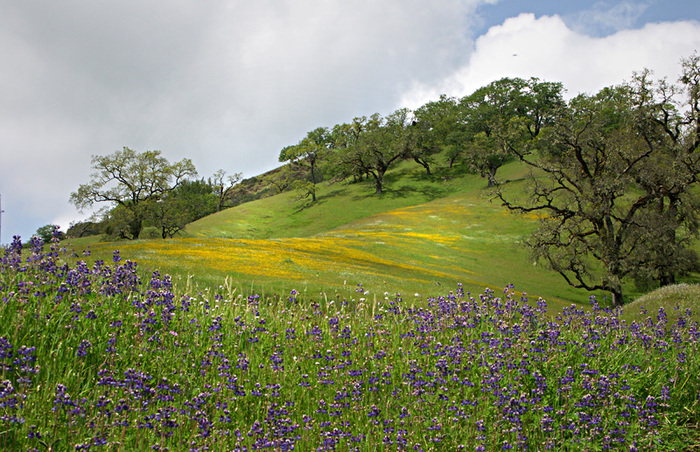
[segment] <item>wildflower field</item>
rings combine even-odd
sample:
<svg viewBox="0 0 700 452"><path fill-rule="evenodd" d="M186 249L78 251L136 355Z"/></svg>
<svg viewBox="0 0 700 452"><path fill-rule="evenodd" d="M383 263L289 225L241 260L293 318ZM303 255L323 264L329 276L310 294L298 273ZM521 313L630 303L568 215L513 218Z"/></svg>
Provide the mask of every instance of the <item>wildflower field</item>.
<svg viewBox="0 0 700 452"><path fill-rule="evenodd" d="M390 293L420 294L422 298L463 284L466 290L474 292L511 283L532 293L547 294L548 302L559 310L586 297L586 293L571 287L560 277L540 265L535 265L521 242L537 224L536 219L523 215L510 214L491 200L478 176L455 177L446 182L409 173L394 181L395 191L388 190L382 198L362 198L363 184L323 185L319 190L319 201L304 208L294 203L292 193L285 193L228 209L190 224L180 237L166 240L140 240L108 243L70 241L69 245L79 254L89 246L92 254L87 260L92 263L97 259L110 260L112 251L118 247L123 258L137 261L142 268L156 269L171 276L175 284L217 288L226 282L232 290L264 294L288 292L292 286L304 296L315 296L322 292L331 297L360 282L372 289L372 296ZM431 183L444 188L445 196L428 200L423 194ZM519 175L517 167L509 167L510 174ZM410 189L403 198L403 180ZM333 190L344 192L332 195Z"/></svg>
<svg viewBox="0 0 700 452"><path fill-rule="evenodd" d="M49 250L37 239L24 249L18 237L0 260L0 449L11 451L136 450L245 451L262 450L343 451L650 450L692 450L698 447L700 377L699 330L689 311L670 306L629 321L591 299L587 308L575 305L550 313L546 301L515 292L513 287L476 294L464 293L461 286L418 303L406 301L414 294L376 294L362 283L330 298L303 296L293 286L282 296L205 292L187 293L173 287L169 276L156 272L142 280L135 262L123 261L116 251L111 262L70 263L55 243Z"/></svg>

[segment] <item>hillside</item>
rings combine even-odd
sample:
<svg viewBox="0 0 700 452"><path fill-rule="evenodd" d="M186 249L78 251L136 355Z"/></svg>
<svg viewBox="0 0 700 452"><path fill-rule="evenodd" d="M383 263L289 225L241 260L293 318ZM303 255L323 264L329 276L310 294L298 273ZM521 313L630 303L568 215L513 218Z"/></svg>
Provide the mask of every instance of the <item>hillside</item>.
<svg viewBox="0 0 700 452"><path fill-rule="evenodd" d="M93 257L108 260L112 250L118 247L123 258L135 260L144 268L152 268L173 275L175 283L225 289L232 293L286 293L294 289L313 296L322 292L327 296L353 293L359 283L374 296L399 293L421 298L455 289L461 282L467 291L478 293L486 287L497 289L513 283L517 289L560 305L585 302L590 294L572 289L556 275L532 263L519 242L535 225L534 219L508 213L490 198L484 179L461 169L439 168L428 178L419 166L409 162L403 162L387 174L387 191L379 197L373 193L370 182L320 184L316 203L298 199L293 191L242 204L207 217L189 225L182 237L168 240L143 240L91 245ZM501 177L520 191L518 180L525 170L517 162L502 168Z"/></svg>
<svg viewBox="0 0 700 452"><path fill-rule="evenodd" d="M572 444L592 451L611 444L636 444L636 450L681 450L685 444L697 444L698 347L696 318L697 287L680 286L657 291L621 311L586 304L589 294L572 290L555 274L532 264L518 242L535 226L535 218L513 215L491 201L482 178L443 171L430 180L406 163L391 174L391 188L382 196L371 195L366 183L323 185L318 204L295 200L291 193L253 201L201 220L189 228L189 237L93 245L91 258L109 260L116 245L124 258L138 260L142 279L130 262L55 267L55 254L46 258L34 251L25 268L17 267L14 252L1 262L5 321L0 332L8 371L5 449L26 450L38 444L69 444L77 450L106 444L126 450L239 449L372 450L391 441L420 446L428 441L440 444L430 450L461 450L469 444L491 452L516 443L521 450L536 450L543 443L552 450L564 450ZM512 163L502 171L511 193L525 194L520 165ZM380 424L402 426L394 432ZM175 288L164 273L174 274Z"/></svg>

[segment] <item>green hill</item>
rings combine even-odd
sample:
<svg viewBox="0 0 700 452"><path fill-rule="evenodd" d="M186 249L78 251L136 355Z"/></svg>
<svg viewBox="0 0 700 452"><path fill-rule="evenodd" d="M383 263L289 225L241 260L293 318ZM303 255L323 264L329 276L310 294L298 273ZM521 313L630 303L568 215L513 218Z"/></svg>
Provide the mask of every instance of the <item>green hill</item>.
<svg viewBox="0 0 700 452"><path fill-rule="evenodd" d="M317 203L299 199L292 191L239 205L191 223L180 238L165 240L142 240L92 245L93 258L108 259L112 250L118 247L123 258L135 260L143 267L171 274L177 284L197 285L237 293L284 294L294 289L311 296L356 296L358 284L373 297L399 293L411 298L423 298L453 290L462 282L466 291L481 293L486 287L496 290L510 284L536 298L540 296L557 306L587 302L590 293L571 288L556 274L532 263L520 242L536 225L536 218L510 214L491 198L484 179L456 168L439 168L427 177L420 166L404 161L387 174L387 190L381 195L374 195L370 182L323 183L319 186ZM526 170L516 162L501 168L500 178L510 181L510 190L522 190L519 181ZM601 301L605 294L596 294Z"/></svg>

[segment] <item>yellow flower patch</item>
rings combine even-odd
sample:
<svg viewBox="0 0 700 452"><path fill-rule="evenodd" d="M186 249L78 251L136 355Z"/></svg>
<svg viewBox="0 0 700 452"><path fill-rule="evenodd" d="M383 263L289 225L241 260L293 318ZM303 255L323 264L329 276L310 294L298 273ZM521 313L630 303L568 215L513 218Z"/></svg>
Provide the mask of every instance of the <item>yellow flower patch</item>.
<svg viewBox="0 0 700 452"><path fill-rule="evenodd" d="M399 262L387 259L361 249L367 244L356 239L333 237L303 239L297 238L270 240L197 239L179 239L147 244L149 250L140 250L141 244L127 245L124 250L147 253L144 260L152 261L156 265L160 262L183 267L189 266L248 275L274 277L284 279L304 279L314 274L329 272L352 272L368 274L387 275L393 268L436 277L447 277L445 273L424 268L405 261ZM425 235L415 234L414 237L422 240L426 239Z"/></svg>

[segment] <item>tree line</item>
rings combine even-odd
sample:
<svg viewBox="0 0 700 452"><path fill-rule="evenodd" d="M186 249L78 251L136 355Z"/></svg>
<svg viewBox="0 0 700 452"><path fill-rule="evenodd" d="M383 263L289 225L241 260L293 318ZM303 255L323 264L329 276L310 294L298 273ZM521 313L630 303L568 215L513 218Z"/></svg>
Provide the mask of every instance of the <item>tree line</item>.
<svg viewBox="0 0 700 452"><path fill-rule="evenodd" d="M557 109L564 105L562 84L536 79L505 78L494 82L460 99L444 96L413 111L403 108L383 117L378 114L353 118L352 122L311 130L299 143L283 148L278 161L307 168L310 173L309 183L302 186L315 201L315 185L318 181L318 174L330 172L332 177L351 178L355 180L372 179L375 193L381 194L385 187L384 175L396 163L408 159L422 166L428 176L441 157L452 167L458 164L477 172L487 179L489 186L495 186L497 170L506 163L516 158L510 147L537 137L544 126L554 122ZM507 143L502 140L509 134Z"/></svg>
<svg viewBox="0 0 700 452"><path fill-rule="evenodd" d="M534 259L559 273L570 285L590 291L609 291L614 305L623 304L622 283L628 277L640 284L668 284L699 267L692 244L698 233L696 186L700 169L697 150L700 143L700 58L695 54L681 62L682 74L677 83L653 79L649 70L634 74L630 81L604 89L595 94L581 94L565 101L563 84L536 79L503 78L460 98L443 96L414 110L400 109L388 115L361 116L347 123L313 129L299 143L282 148L278 161L288 164L263 181L278 191L294 189L313 203L317 198L316 184L327 178L342 180L370 180L377 195L385 190L385 173L400 161L413 160L430 176L437 165L456 166L480 174L494 193L494 199L512 211L538 214L541 218L539 227L526 241ZM226 180L222 170L211 181L191 179L197 173L188 158L170 165L156 150L138 154L126 148L107 157L93 156L94 177L71 195L71 202L82 208L98 202L109 202L107 232L116 237L137 238L145 223L159 228L164 238L176 234L187 222L223 208L227 192L240 180L240 174ZM517 197L509 185L498 180L498 169L516 159L532 170L527 178L529 198Z"/></svg>

